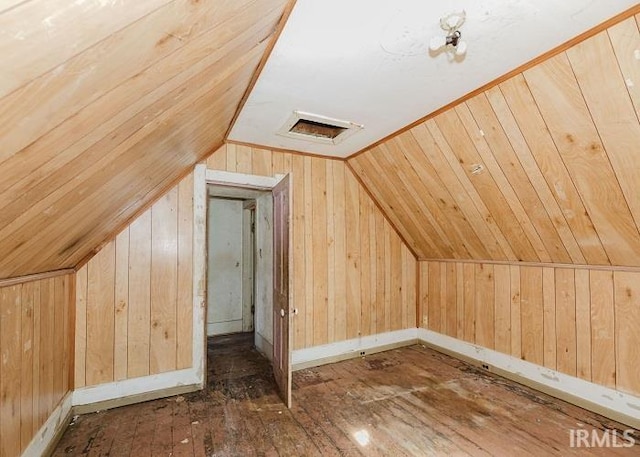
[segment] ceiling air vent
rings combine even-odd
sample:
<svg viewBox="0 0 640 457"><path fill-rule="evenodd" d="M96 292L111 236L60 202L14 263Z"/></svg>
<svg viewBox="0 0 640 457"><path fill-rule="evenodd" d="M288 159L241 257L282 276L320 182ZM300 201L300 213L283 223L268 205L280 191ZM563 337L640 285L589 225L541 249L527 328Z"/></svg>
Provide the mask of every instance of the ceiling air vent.
<svg viewBox="0 0 640 457"><path fill-rule="evenodd" d="M335 119L300 111L294 111L292 115L282 128L277 133L282 136L325 144L337 144L358 131L363 128L363 126L352 122Z"/></svg>

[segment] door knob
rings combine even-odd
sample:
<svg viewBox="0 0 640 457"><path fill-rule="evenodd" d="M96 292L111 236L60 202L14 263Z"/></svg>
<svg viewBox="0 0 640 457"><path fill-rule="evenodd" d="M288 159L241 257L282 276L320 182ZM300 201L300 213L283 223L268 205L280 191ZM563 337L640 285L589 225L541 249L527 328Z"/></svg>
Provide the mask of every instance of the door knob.
<svg viewBox="0 0 640 457"><path fill-rule="evenodd" d="M280 310L281 317L284 317L285 315L285 310L283 309Z"/></svg>

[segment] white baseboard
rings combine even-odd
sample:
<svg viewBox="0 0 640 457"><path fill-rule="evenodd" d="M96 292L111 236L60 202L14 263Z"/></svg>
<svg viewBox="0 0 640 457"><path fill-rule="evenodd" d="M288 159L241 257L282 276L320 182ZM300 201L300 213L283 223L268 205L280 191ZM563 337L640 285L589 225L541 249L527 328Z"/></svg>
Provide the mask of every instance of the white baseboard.
<svg viewBox="0 0 640 457"><path fill-rule="evenodd" d="M485 365L489 371L536 389L635 428L640 428L640 398L597 384L574 377L492 350L485 348L425 329L418 329L418 339L422 341L428 346L447 354L480 366Z"/></svg>
<svg viewBox="0 0 640 457"><path fill-rule="evenodd" d="M202 388L202 377L198 375L197 370L192 368L114 382L94 386L78 388L73 393L73 403L74 410L84 413L93 410L106 409L106 407L114 407L178 394L197 390Z"/></svg>
<svg viewBox="0 0 640 457"><path fill-rule="evenodd" d="M256 331L254 335L254 343L257 350L266 357L269 361L273 361L273 345L265 338L261 334Z"/></svg>
<svg viewBox="0 0 640 457"><path fill-rule="evenodd" d="M292 356L292 368L294 371L356 357L362 356L362 353L369 354L417 343L417 328L412 328L391 332L366 336L334 343L307 348L293 351Z"/></svg>
<svg viewBox="0 0 640 457"><path fill-rule="evenodd" d="M25 450L22 454L22 457L39 457L49 454L66 428L71 418L72 400L72 392L69 392L63 399L44 424L38 431Z"/></svg>

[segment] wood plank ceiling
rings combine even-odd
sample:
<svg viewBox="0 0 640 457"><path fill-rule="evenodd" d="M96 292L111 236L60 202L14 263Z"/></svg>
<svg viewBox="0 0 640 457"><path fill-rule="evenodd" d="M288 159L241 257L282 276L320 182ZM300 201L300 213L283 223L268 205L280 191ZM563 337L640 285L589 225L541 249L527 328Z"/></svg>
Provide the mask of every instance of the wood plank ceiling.
<svg viewBox="0 0 640 457"><path fill-rule="evenodd" d="M353 158L349 162L420 259L475 259L603 265L640 266L640 73L640 37L637 16L629 18L545 61L433 117Z"/></svg>
<svg viewBox="0 0 640 457"><path fill-rule="evenodd" d="M4 278L76 266L136 213L163 192L198 161L221 145L225 134L285 8L286 0L142 0L134 1L11 0L0 5L0 54L4 58L0 77L0 278Z"/></svg>

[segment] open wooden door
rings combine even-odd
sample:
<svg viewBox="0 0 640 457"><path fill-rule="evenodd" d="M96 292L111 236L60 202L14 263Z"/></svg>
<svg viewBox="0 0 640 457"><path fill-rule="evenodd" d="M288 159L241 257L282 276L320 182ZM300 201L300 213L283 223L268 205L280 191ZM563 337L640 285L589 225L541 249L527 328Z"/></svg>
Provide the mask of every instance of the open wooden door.
<svg viewBox="0 0 640 457"><path fill-rule="evenodd" d="M287 407L291 408L291 368L290 359L291 335L290 331L292 314L289 299L289 176L287 175L273 188L273 205L274 223L273 227L274 239L274 267L273 286L274 290L273 311L273 368L275 379L279 389L280 396Z"/></svg>

